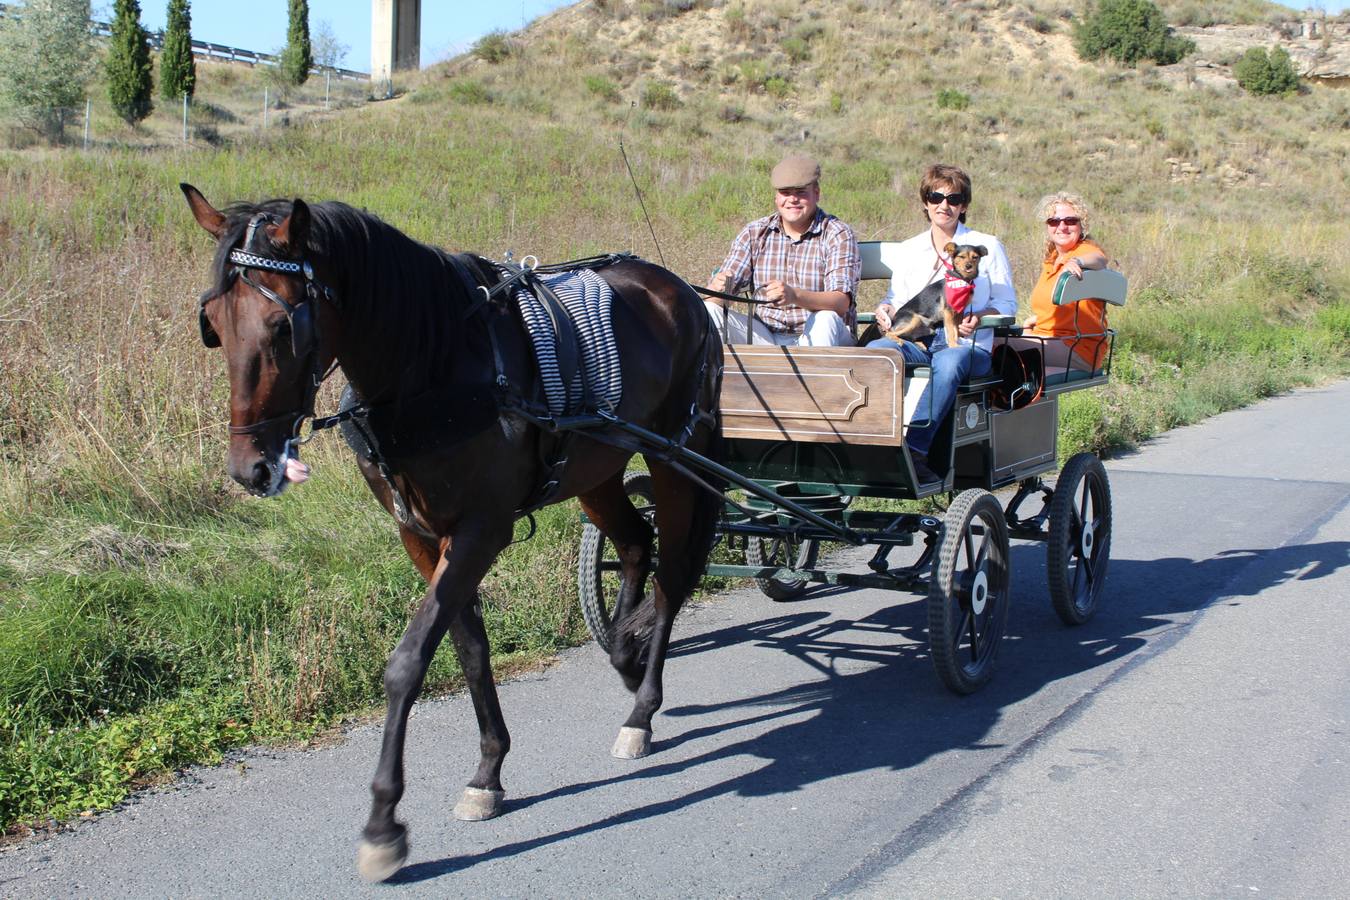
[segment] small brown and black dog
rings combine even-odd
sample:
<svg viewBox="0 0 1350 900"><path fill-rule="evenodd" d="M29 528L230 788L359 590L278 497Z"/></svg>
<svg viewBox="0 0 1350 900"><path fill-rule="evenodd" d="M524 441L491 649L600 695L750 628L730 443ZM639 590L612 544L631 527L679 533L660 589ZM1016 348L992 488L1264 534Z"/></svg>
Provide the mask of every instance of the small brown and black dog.
<svg viewBox="0 0 1350 900"><path fill-rule="evenodd" d="M939 322L943 323L948 347L957 347L956 324L964 314L973 290L973 281L977 277L980 260L989 253L983 245L959 245L948 242L943 251L952 259L952 266L941 281L931 283L893 313L891 326L884 336L895 341L908 340L916 342L933 335Z"/></svg>

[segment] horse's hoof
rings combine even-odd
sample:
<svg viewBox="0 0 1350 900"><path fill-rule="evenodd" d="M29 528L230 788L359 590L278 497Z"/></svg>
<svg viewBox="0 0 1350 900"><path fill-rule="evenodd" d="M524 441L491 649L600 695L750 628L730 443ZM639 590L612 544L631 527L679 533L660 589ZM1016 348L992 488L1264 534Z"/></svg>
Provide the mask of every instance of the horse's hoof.
<svg viewBox="0 0 1350 900"><path fill-rule="evenodd" d="M620 730L612 751L612 756L623 759L635 759L647 756L651 750L651 741L652 731L623 725Z"/></svg>
<svg viewBox="0 0 1350 900"><path fill-rule="evenodd" d="M409 845L405 829L395 842L387 844L377 844L363 839L358 849L357 860L358 873L363 880L369 883L382 882L393 876L402 866L408 857Z"/></svg>
<svg viewBox="0 0 1350 900"><path fill-rule="evenodd" d="M502 811L505 792L500 790L466 787L459 801L452 810L455 818L462 821L481 821L497 817Z"/></svg>

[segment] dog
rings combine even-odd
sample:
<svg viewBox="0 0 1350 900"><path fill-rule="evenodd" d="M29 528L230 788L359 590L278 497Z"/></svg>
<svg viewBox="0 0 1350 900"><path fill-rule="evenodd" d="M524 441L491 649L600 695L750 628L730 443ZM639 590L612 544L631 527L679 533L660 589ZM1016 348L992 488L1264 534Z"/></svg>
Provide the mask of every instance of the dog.
<svg viewBox="0 0 1350 900"><path fill-rule="evenodd" d="M983 245L959 245L949 242L943 250L953 261L943 280L929 284L893 313L891 326L884 336L898 343L903 340L918 342L933 335L939 322L943 323L948 347L957 347L957 321L964 315L973 291L973 281L977 277L980 260L989 253Z"/></svg>

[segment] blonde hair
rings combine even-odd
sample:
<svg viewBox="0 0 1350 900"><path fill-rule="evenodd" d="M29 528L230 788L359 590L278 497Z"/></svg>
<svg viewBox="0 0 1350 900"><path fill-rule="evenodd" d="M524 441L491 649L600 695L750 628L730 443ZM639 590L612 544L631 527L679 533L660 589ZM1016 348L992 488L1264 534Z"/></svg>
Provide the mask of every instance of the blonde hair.
<svg viewBox="0 0 1350 900"><path fill-rule="evenodd" d="M1089 240L1092 211L1082 196L1066 191L1060 191L1041 197L1036 207L1039 220L1043 221L1054 214L1056 206L1061 204L1070 206L1080 221L1081 234L1080 241ZM1055 244L1047 239L1045 247L1045 257L1051 260L1056 252Z"/></svg>

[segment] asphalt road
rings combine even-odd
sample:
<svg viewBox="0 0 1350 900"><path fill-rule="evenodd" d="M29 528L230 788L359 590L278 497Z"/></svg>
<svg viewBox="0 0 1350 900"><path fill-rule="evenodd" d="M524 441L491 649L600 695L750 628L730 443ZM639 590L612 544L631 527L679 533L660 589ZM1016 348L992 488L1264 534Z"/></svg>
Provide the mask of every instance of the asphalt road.
<svg viewBox="0 0 1350 900"><path fill-rule="evenodd" d="M1087 627L1065 629L1052 612L1045 592L1042 545L1014 543L1014 606L994 683L975 696L959 698L942 689L925 654L923 602L874 591L820 591L780 605L747 590L693 609L679 621L652 757L636 761L613 760L608 753L629 698L593 646L572 650L553 668L502 686L514 748L506 763L507 813L488 823L458 823L449 812L476 759L476 731L467 697L420 704L412 721L402 815L411 827L412 858L390 885L360 884L353 860L381 732L376 725L356 729L337 747L310 752L249 753L240 764L199 771L72 831L0 852L0 897L392 896L797 897L850 895L888 897L1348 897L1350 866L1342 845L1350 829L1350 476L1343 461L1350 438L1350 382L1288 395L1178 431L1108 465L1116 517L1104 610Z"/></svg>

